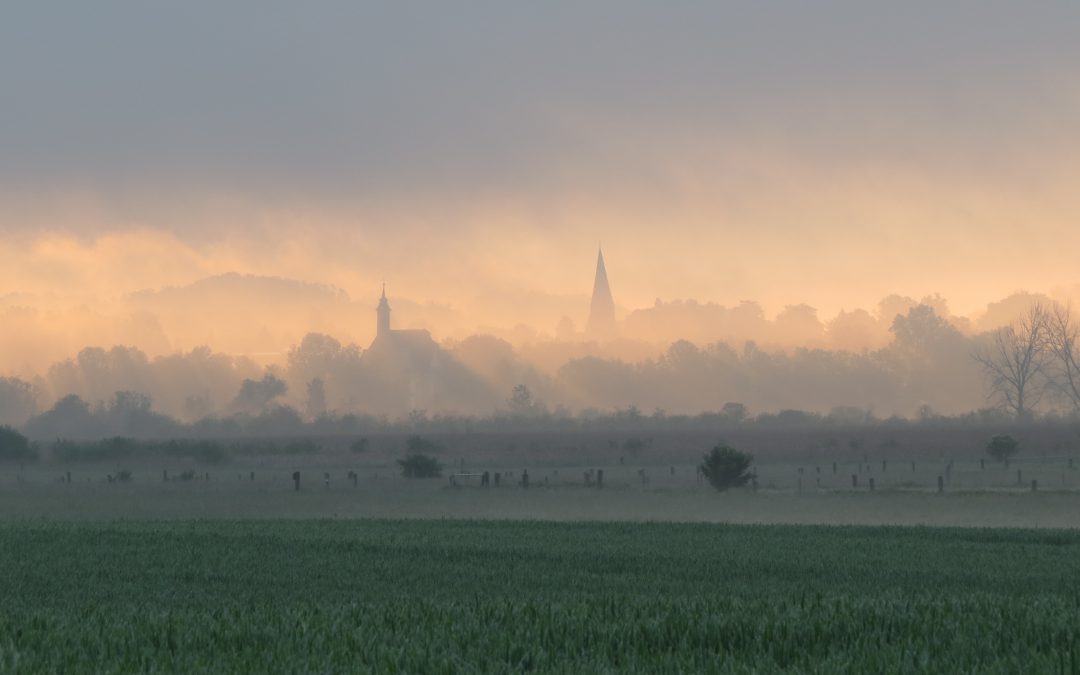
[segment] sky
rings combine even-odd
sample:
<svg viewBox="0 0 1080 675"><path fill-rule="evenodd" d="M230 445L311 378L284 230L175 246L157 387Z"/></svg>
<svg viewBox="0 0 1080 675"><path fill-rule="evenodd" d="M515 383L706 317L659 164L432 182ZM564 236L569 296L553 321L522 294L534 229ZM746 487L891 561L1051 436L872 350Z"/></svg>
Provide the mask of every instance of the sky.
<svg viewBox="0 0 1080 675"><path fill-rule="evenodd" d="M90 4L15 0L0 7L0 296L63 297L103 308L135 291L181 285L233 271L336 285L356 301L374 303L382 281L398 296L452 306L484 325L528 321L530 298L583 296L590 291L597 244L603 244L615 299L623 311L681 297L732 305L754 299L773 315L788 304L809 303L828 317L842 309L871 308L888 293L945 295L956 313L970 313L1016 290L1046 291L1080 282L1075 253L1080 245L1080 6L1069 2L640 2L632 0L573 2L169 2L104 0Z"/></svg>

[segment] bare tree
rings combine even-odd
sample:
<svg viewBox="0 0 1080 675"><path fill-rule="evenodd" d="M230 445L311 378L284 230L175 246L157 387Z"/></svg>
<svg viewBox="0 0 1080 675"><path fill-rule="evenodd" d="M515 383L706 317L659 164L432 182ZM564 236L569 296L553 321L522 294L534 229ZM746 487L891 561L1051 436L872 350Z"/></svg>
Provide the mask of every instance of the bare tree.
<svg viewBox="0 0 1080 675"><path fill-rule="evenodd" d="M1052 359L1047 366L1047 375L1055 392L1070 403L1075 411L1080 412L1080 356L1077 343L1080 336L1080 328L1071 320L1071 306L1054 304L1047 316L1046 344Z"/></svg>
<svg viewBox="0 0 1080 675"><path fill-rule="evenodd" d="M1025 314L1012 324L998 329L992 334L990 344L979 347L971 355L983 368L991 387L990 397L999 399L1007 411L1021 419L1028 419L1045 391L1047 363L1049 312L1039 303L1034 303Z"/></svg>

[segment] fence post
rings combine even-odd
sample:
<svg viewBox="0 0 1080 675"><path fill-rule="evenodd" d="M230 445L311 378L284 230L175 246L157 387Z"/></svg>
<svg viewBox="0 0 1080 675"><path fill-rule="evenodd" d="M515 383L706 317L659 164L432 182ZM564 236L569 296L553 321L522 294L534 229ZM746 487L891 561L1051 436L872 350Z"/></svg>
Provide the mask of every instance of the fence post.
<svg viewBox="0 0 1080 675"><path fill-rule="evenodd" d="M523 489L528 489L529 485L529 478L528 474L527 469L524 469L521 476L521 485Z"/></svg>
<svg viewBox="0 0 1080 675"><path fill-rule="evenodd" d="M1037 489L1037 481L1038 480L1034 479L1031 482L1031 491L1036 493Z"/></svg>
<svg viewBox="0 0 1080 675"><path fill-rule="evenodd" d="M162 476L163 483L168 481L168 474L167 469L163 469Z"/></svg>
<svg viewBox="0 0 1080 675"><path fill-rule="evenodd" d="M871 492L875 491L875 480L872 476L869 480L869 489Z"/></svg>
<svg viewBox="0 0 1080 675"><path fill-rule="evenodd" d="M834 474L838 473L837 472L837 464L834 460L834 462L832 462L832 469Z"/></svg>
<svg viewBox="0 0 1080 675"><path fill-rule="evenodd" d="M254 481L255 479L255 473L256 472L252 471L250 473L250 481Z"/></svg>
<svg viewBox="0 0 1080 675"><path fill-rule="evenodd" d="M853 489L857 489L858 483L858 478L857 474L852 474L851 477L852 487Z"/></svg>
<svg viewBox="0 0 1080 675"><path fill-rule="evenodd" d="M938 486L938 492L941 493L944 491L944 479L943 477L939 475L937 480Z"/></svg>
<svg viewBox="0 0 1080 675"><path fill-rule="evenodd" d="M882 471L883 473L887 471L887 460L882 460Z"/></svg>
<svg viewBox="0 0 1080 675"><path fill-rule="evenodd" d="M1022 471L1021 469L1017 469L1017 483L1018 485L1022 484Z"/></svg>
<svg viewBox="0 0 1080 675"><path fill-rule="evenodd" d="M604 475L603 469L598 469L596 474L597 478L596 485L598 489L603 487L603 473Z"/></svg>
<svg viewBox="0 0 1080 675"><path fill-rule="evenodd" d="M299 491L300 487L300 471L293 471L292 477L294 484L295 491Z"/></svg>

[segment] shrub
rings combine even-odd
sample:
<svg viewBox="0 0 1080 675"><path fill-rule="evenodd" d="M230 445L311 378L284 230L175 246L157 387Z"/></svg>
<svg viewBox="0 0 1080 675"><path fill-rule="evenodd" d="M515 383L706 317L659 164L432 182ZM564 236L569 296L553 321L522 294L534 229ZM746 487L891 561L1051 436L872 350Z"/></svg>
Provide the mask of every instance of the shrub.
<svg viewBox="0 0 1080 675"><path fill-rule="evenodd" d="M705 455L699 469L713 487L719 491L744 485L752 478L749 469L752 460L752 456L725 445L718 445Z"/></svg>
<svg viewBox="0 0 1080 675"><path fill-rule="evenodd" d="M1016 439L1009 435L998 435L993 437L986 447L987 453L997 461L1006 462L1011 457L1017 453L1019 449L1019 443Z"/></svg>
<svg viewBox="0 0 1080 675"><path fill-rule="evenodd" d="M418 453L414 453L409 455L404 459L397 462L402 468L402 473L405 478L431 478L441 476L443 467L439 461L433 457Z"/></svg>
<svg viewBox="0 0 1080 675"><path fill-rule="evenodd" d="M37 453L35 449L26 437L11 427L9 426L0 426L0 460L14 460L19 461L36 459Z"/></svg>

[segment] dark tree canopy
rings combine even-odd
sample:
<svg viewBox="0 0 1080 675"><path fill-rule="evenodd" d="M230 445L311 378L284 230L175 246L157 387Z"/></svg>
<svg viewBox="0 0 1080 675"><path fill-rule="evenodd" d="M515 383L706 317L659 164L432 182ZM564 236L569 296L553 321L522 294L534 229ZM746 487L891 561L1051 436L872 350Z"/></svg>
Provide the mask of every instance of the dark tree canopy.
<svg viewBox="0 0 1080 675"><path fill-rule="evenodd" d="M7 460L30 460L36 458L36 451L27 438L14 429L8 426L0 426L0 461Z"/></svg>
<svg viewBox="0 0 1080 675"><path fill-rule="evenodd" d="M439 461L435 458L424 454L415 453L409 455L404 459L396 461L402 468L402 475L407 478L432 478L441 476L443 467Z"/></svg>
<svg viewBox="0 0 1080 675"><path fill-rule="evenodd" d="M752 477L749 470L752 460L752 456L725 445L718 445L705 455L699 468L708 481L715 489L722 491L732 487L744 486Z"/></svg>
<svg viewBox="0 0 1080 675"><path fill-rule="evenodd" d="M1018 452L1019 448L1019 442L1011 436L1007 435L998 435L993 437L986 447L986 451L997 461L1006 461Z"/></svg>

